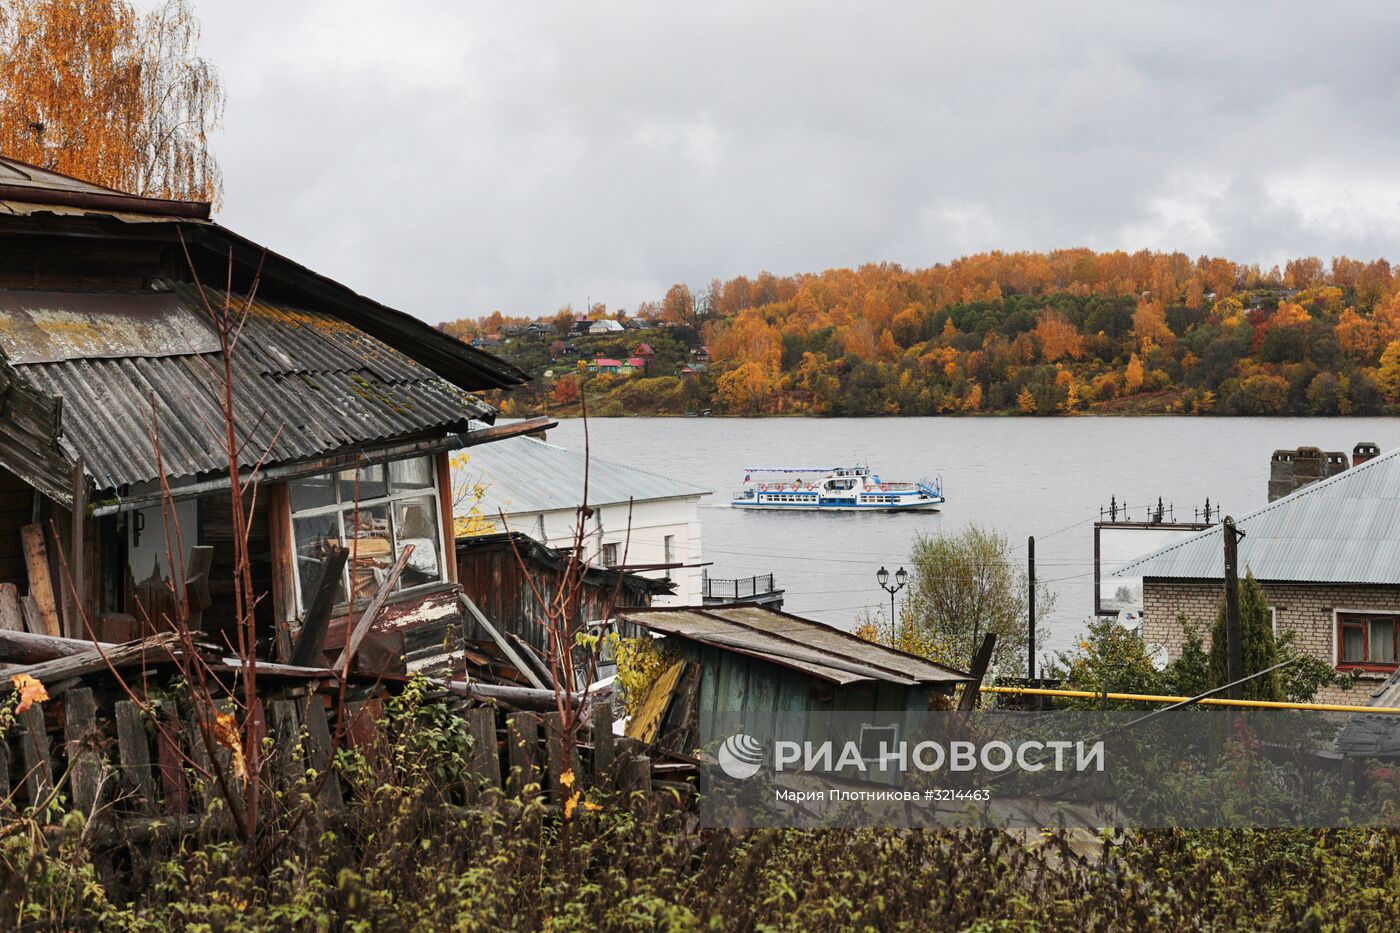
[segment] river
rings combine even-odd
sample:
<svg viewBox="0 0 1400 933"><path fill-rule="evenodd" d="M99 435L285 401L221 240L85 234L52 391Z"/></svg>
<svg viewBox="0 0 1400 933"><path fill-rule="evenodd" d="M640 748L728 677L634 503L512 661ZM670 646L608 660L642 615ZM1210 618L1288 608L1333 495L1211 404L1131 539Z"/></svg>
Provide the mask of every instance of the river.
<svg viewBox="0 0 1400 933"><path fill-rule="evenodd" d="M710 576L727 578L772 572L786 593L784 609L850 629L862 613L889 608L889 599L876 582L877 569L905 566L915 535L957 530L971 523L1006 534L1018 560L1025 560L1027 535L1035 535L1038 576L1057 594L1043 655L1071 647L1093 612L1093 524L1112 496L1131 505L1135 518L1160 497L1183 520L1209 500L1237 517L1266 504L1270 456L1274 449L1313 446L1349 452L1358 441L1374 441L1384 452L1400 444L1400 418L1285 418L1087 417L1065 418L601 418L588 421L593 455L693 482L714 491L702 503L703 550ZM941 473L947 503L941 512L896 514L787 512L776 514L727 507L746 466L834 465L865 461L893 482ZM570 418L549 433L550 442L582 450L583 422Z"/></svg>

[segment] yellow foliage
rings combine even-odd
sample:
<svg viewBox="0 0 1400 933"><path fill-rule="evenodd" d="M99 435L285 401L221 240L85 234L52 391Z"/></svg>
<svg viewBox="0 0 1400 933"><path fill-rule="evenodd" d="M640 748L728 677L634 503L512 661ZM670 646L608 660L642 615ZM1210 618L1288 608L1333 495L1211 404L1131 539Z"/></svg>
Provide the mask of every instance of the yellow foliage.
<svg viewBox="0 0 1400 933"><path fill-rule="evenodd" d="M1025 414L1034 414L1037 409L1036 399L1028 386L1024 386L1021 390L1017 398L1017 405L1021 412Z"/></svg>
<svg viewBox="0 0 1400 933"><path fill-rule="evenodd" d="M15 710L16 714L26 712L33 704L45 702L50 698L43 683L28 674L17 674L11 678L14 689L18 697L18 704Z"/></svg>
<svg viewBox="0 0 1400 933"><path fill-rule="evenodd" d="M675 662L667 658L657 645L656 640L646 635L636 638L625 638L615 633L608 636L607 640L617 664L617 680L621 687L629 715L637 713L651 686Z"/></svg>

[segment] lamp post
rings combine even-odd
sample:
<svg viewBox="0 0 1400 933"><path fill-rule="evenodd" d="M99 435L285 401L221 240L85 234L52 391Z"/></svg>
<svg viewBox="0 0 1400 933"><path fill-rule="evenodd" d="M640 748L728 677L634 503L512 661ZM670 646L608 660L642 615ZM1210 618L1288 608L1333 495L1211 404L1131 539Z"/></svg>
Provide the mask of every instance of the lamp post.
<svg viewBox="0 0 1400 933"><path fill-rule="evenodd" d="M880 586L890 594L891 612L890 616L892 629L896 622L895 613L895 594L907 584L907 571L902 566L895 574L896 584L892 586L888 583L890 575L887 569L883 566L875 573Z"/></svg>

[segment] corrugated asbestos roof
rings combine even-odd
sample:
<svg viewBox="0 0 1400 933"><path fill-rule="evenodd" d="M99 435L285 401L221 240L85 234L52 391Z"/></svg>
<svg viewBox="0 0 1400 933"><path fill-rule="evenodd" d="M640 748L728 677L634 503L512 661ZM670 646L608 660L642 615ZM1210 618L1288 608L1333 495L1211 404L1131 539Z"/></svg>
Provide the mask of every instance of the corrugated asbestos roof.
<svg viewBox="0 0 1400 933"><path fill-rule="evenodd" d="M583 454L529 437L521 437L496 442L472 450L456 481L481 481L486 490L480 507L485 514L515 514L576 509L582 502L586 458ZM704 495L711 490L592 455L588 460L588 504L597 505Z"/></svg>
<svg viewBox="0 0 1400 933"><path fill-rule="evenodd" d="M1400 715L1388 714L1358 713L1350 717L1338 734L1335 741L1339 751L1346 755L1375 756L1400 756ZM1388 678L1371 696L1367 705L1384 708L1400 708L1400 670ZM1358 703L1361 698L1345 700L1348 703Z"/></svg>
<svg viewBox="0 0 1400 933"><path fill-rule="evenodd" d="M13 291L0 292L0 347L20 377L42 391L63 398L60 444L73 456L81 456L98 489L155 479L159 474L148 430L154 401L165 474L173 478L226 470L218 389L221 377L220 356L209 351L211 334L196 288L178 285L158 302L135 301L136 311L107 321L93 311L102 305L101 296L76 295L66 310L64 293ZM336 317L258 301L252 308L234 354L235 401L240 432L253 431L244 449L243 465L250 465L270 448L265 464L305 459L357 446L438 432L467 430L470 420L490 417L491 408L393 348ZM131 309L134 295L111 295L113 307ZM172 326L151 326L166 314Z"/></svg>
<svg viewBox="0 0 1400 933"><path fill-rule="evenodd" d="M733 651L808 674L833 683L884 682L903 685L967 683L973 679L969 674L868 641L823 623L758 606L742 605L719 608L685 607L617 610L617 618L664 635L678 636L719 649Z"/></svg>
<svg viewBox="0 0 1400 933"><path fill-rule="evenodd" d="M1400 584L1400 448L1336 475L1305 487L1237 520L1245 535L1239 544L1239 563L1262 581L1282 581L1374 584ZM1156 578L1223 579L1223 531L1219 525L1148 555L1120 569L1113 576Z"/></svg>

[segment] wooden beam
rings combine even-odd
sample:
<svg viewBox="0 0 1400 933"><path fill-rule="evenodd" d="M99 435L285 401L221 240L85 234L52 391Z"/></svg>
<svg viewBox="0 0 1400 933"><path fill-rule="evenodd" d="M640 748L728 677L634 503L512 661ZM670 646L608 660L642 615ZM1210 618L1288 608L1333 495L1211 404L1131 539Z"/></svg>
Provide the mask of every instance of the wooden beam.
<svg viewBox="0 0 1400 933"><path fill-rule="evenodd" d="M548 417L541 416L506 425L498 425L468 432L462 436L464 447L477 445L523 435L534 434L558 426L558 421Z"/></svg>
<svg viewBox="0 0 1400 933"><path fill-rule="evenodd" d="M392 593L403 570L414 549L414 545L405 545L385 580L355 625L345 647L333 666L336 671L344 672L384 604Z"/></svg>
<svg viewBox="0 0 1400 933"><path fill-rule="evenodd" d="M79 457L73 468L73 498L69 554L67 559L72 581L72 593L64 587L65 633L69 638L82 638L85 634L84 617L91 618L92 607L86 604L88 575L87 558L87 522L88 488L82 458Z"/></svg>
<svg viewBox="0 0 1400 933"><path fill-rule="evenodd" d="M557 696L553 690L479 683L475 681L451 681L448 686L451 692L461 695L489 701L498 700L522 710L540 711L545 712L557 710ZM577 703L582 701L584 694L580 692L568 695L569 703Z"/></svg>
<svg viewBox="0 0 1400 933"><path fill-rule="evenodd" d="M58 638L21 631L5 630L0 632L0 661L25 664L33 664L87 652L99 646L108 651L117 648L115 644L100 643L96 645L90 640Z"/></svg>
<svg viewBox="0 0 1400 933"><path fill-rule="evenodd" d="M322 658L331 615L337 601L349 550L339 545L332 545L322 563L321 575L294 646L289 663L298 666L319 666L324 663Z"/></svg>
<svg viewBox="0 0 1400 933"><path fill-rule="evenodd" d="M34 597L35 603L43 629L42 633L55 637L61 637L62 633L53 590L43 529L41 524L30 524L22 527L21 531L24 553L29 579L30 595Z"/></svg>
<svg viewBox="0 0 1400 933"><path fill-rule="evenodd" d="M47 685L51 694L59 691L62 683L107 669L109 665L119 668L146 661L168 660L170 651L177 650L178 636L172 631L140 641L101 650L92 649L68 656L28 666L12 673L25 673ZM0 679L0 696L7 695L14 690L11 678Z"/></svg>
<svg viewBox="0 0 1400 933"><path fill-rule="evenodd" d="M15 632L23 632L25 629L23 612L20 604L18 590L14 583L2 583L0 587L0 631Z"/></svg>
<svg viewBox="0 0 1400 933"><path fill-rule="evenodd" d="M451 468L451 454L444 450L433 457L437 478L439 504L442 520L444 542L443 546L445 578L448 582L454 583L458 582L458 573L455 544L455 525L454 502L455 496Z"/></svg>
<svg viewBox="0 0 1400 933"><path fill-rule="evenodd" d="M274 621L279 637L298 616L294 575L295 571L293 559L294 545L291 525L289 491L286 483L274 483L266 487L269 498L267 508L268 525L272 563L272 593Z"/></svg>

